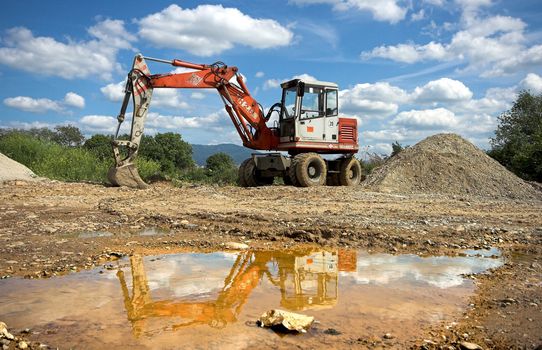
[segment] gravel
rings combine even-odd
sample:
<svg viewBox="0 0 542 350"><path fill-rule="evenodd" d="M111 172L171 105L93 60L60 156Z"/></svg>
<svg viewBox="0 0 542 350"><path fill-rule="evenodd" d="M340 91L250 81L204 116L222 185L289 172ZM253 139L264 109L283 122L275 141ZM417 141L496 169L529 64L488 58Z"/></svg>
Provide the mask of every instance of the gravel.
<svg viewBox="0 0 542 350"><path fill-rule="evenodd" d="M388 159L383 165L372 172L362 185L369 190L388 193L434 193L452 195L470 195L497 198L530 199L541 199L541 194L533 186L516 176L471 143L456 134L438 134L427 138L415 145L404 150L395 156Z"/></svg>
<svg viewBox="0 0 542 350"><path fill-rule="evenodd" d="M34 181L39 179L32 171L25 166L0 153L0 183L7 181L19 180L28 181Z"/></svg>

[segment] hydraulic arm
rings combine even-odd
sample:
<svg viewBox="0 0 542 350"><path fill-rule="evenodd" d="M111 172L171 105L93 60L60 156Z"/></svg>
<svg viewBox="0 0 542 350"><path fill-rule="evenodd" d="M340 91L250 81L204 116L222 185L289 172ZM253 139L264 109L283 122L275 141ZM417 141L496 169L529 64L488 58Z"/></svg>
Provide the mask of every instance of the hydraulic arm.
<svg viewBox="0 0 542 350"><path fill-rule="evenodd" d="M113 143L113 148L116 165L110 169L108 176L110 181L116 185L135 187L146 187L145 183L141 179L134 164L139 148L149 107L152 98L153 88L165 88L216 89L223 101L227 112L240 136L244 146L257 150L276 150L279 138L273 130L267 126L266 122L275 108L280 107L281 103L275 104L265 116L262 107L251 95L237 67L230 67L221 62L217 62L212 65L191 63L175 59L171 61L145 57L139 54L134 59L132 69L128 75L122 107L118 116L118 124ZM175 67L182 67L192 71L186 72L151 75L146 60L170 64ZM120 125L124 122L127 108L131 98L133 102L132 124L128 140L119 140Z"/></svg>

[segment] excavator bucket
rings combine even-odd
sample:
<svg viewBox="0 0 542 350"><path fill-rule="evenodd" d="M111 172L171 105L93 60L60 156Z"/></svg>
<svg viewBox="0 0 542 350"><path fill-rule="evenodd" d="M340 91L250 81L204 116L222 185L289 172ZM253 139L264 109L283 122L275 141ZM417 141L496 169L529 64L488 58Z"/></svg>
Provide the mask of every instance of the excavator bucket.
<svg viewBox="0 0 542 350"><path fill-rule="evenodd" d="M118 122L117 130L112 142L115 165L109 169L108 176L110 183L116 186L125 186L135 188L146 188L148 186L141 178L136 167L135 162L139 148L144 129L144 125L152 95L153 88L149 81L150 72L142 55L137 55L134 60L133 67L128 76L125 90L125 94L120 113L117 118ZM119 133L121 125L125 119L126 110L131 99L133 103L132 124L128 141L119 139Z"/></svg>
<svg viewBox="0 0 542 350"><path fill-rule="evenodd" d="M108 179L110 183L116 186L123 186L142 189L149 187L141 178L135 165L131 163L118 167L113 165L109 170L108 175Z"/></svg>

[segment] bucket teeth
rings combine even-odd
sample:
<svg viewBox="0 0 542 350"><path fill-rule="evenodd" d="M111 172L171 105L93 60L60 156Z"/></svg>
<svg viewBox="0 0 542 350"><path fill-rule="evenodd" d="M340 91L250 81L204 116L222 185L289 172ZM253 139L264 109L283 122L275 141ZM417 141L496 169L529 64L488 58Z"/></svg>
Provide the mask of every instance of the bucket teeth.
<svg viewBox="0 0 542 350"><path fill-rule="evenodd" d="M119 186L123 186L142 189L149 187L141 178L139 174L137 169L134 164L128 164L118 167L113 166L109 170L108 175L108 179L112 185Z"/></svg>

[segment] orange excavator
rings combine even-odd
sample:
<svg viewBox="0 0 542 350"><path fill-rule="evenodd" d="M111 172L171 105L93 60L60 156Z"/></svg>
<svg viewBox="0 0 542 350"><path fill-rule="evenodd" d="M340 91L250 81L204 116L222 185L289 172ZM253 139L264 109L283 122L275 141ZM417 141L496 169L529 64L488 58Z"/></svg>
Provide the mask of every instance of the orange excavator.
<svg viewBox="0 0 542 350"><path fill-rule="evenodd" d="M338 86L334 83L296 79L282 83L282 102L275 103L265 114L262 106L252 97L237 67L228 66L221 62L210 64L196 64L179 60L166 60L147 57L138 54L135 58L126 83L124 100L118 117L118 125L113 144L115 166L110 169L108 176L111 183L119 186L142 187L147 186L140 177L134 164L138 151L152 97L153 89L160 88L197 89L216 89L245 147L268 153L256 153L242 163L239 169L239 184L244 187L268 185L273 183L275 177L283 177L284 183L302 187L317 186L325 184L351 186L360 183L362 171L359 161L353 156L358 150L357 119L338 117ZM153 61L190 69L190 72L159 74L151 74L146 61ZM132 122L129 140L119 140L120 125L124 122L130 98L133 102ZM278 121L270 122L273 113L278 113ZM323 154L336 156L323 158Z"/></svg>

